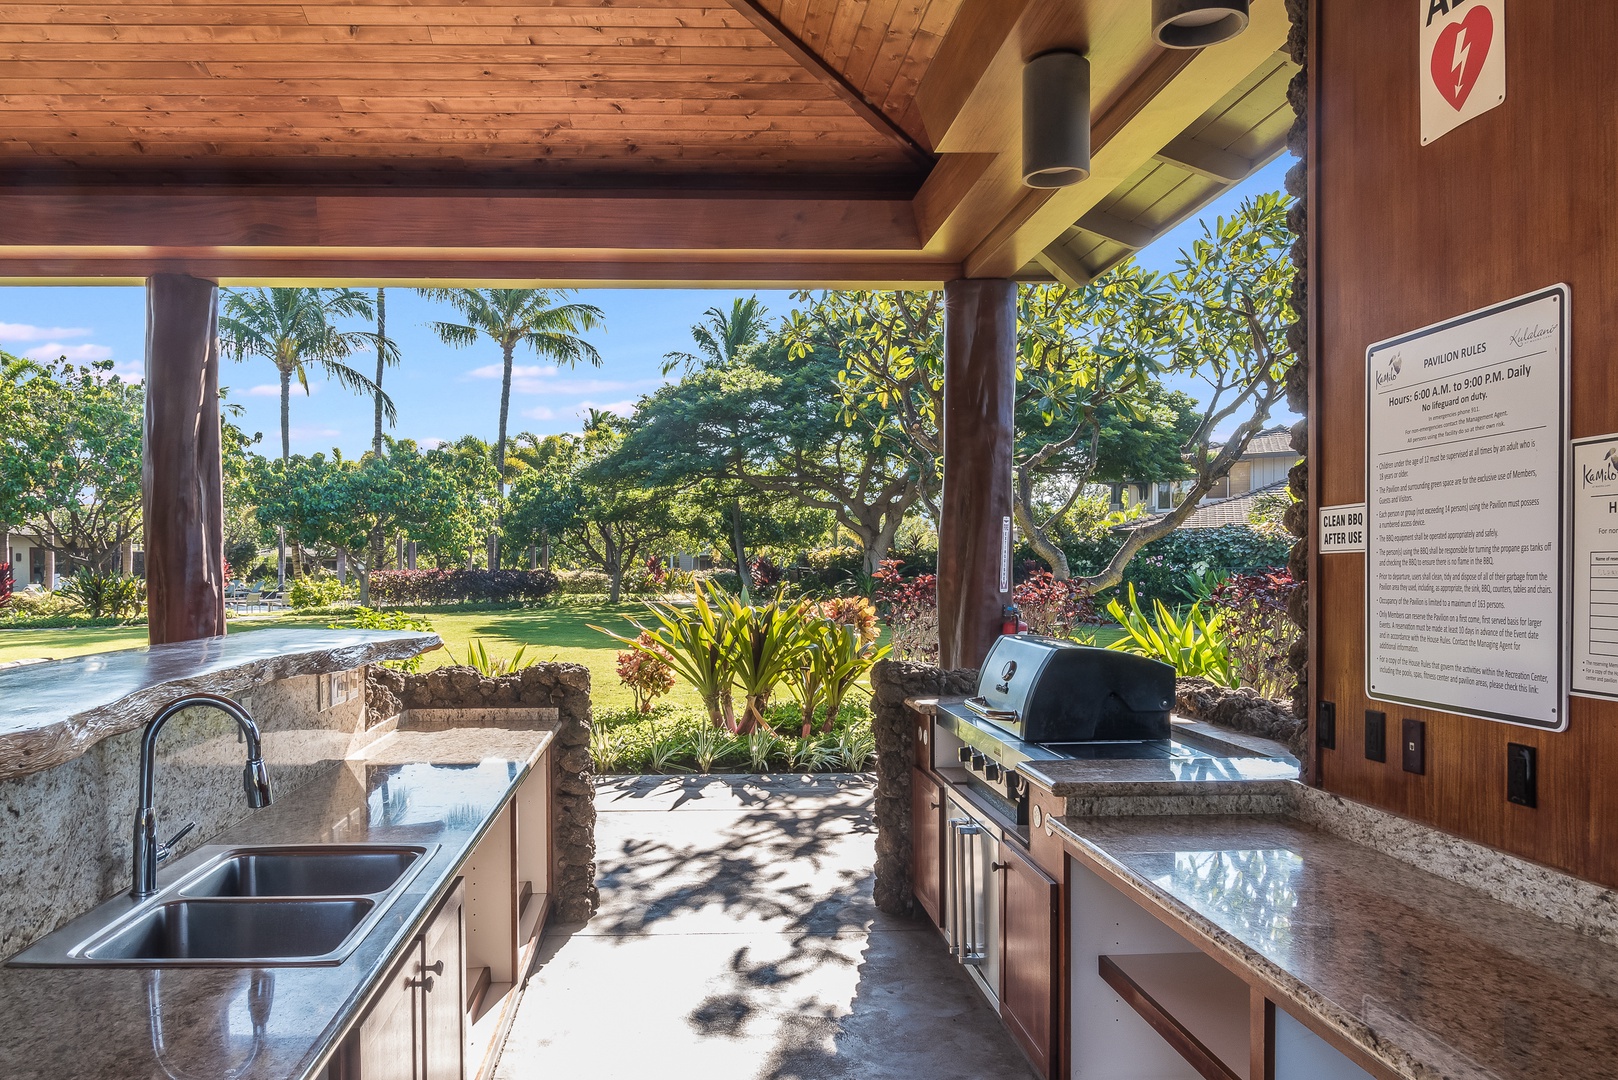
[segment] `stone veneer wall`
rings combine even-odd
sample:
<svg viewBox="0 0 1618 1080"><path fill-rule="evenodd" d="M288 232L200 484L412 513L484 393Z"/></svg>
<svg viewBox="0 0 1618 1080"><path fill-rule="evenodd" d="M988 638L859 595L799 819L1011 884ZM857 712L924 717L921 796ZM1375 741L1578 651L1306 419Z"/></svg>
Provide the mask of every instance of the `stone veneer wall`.
<svg viewBox="0 0 1618 1080"><path fill-rule="evenodd" d="M377 666L370 668L367 687L367 709L372 724L410 710L537 708L556 708L559 725L551 753L553 806L553 855L555 862L554 918L564 923L588 920L600 903L595 878L595 819L593 769L589 746L591 730L590 673L582 664L542 663L500 678L484 677L470 667L449 667L408 675Z"/></svg>
<svg viewBox="0 0 1618 1080"><path fill-rule="evenodd" d="M109 737L67 763L0 784L0 957L10 955L128 887L142 727ZM176 854L185 855L252 813L241 792L244 749L233 721L215 710L187 710L168 722L159 738L155 775L160 838L166 838L190 821L198 828L176 846ZM277 799L286 797L323 770L346 757L361 736L363 705L358 699L317 712L316 675L268 683L236 696L262 728L264 755Z"/></svg>
<svg viewBox="0 0 1618 1080"><path fill-rule="evenodd" d="M908 698L970 694L975 689L978 673L975 669L948 671L929 666L885 659L875 665L871 677L873 692L873 733L876 741L877 789L875 798L876 846L875 903L886 913L909 916L915 914L911 875L911 799L915 725L904 703Z"/></svg>
<svg viewBox="0 0 1618 1080"><path fill-rule="evenodd" d="M1230 689L1218 686L1204 678L1178 678L1176 689L1176 711L1178 715L1193 718L1237 732L1281 742L1302 762L1307 725L1284 703L1263 697L1250 688Z"/></svg>
<svg viewBox="0 0 1618 1080"><path fill-rule="evenodd" d="M1283 523L1297 539L1289 555L1288 567L1298 586L1288 604L1288 615L1304 632L1289 655L1289 664L1296 677L1292 698L1292 714L1306 725L1309 714L1308 627L1309 601L1308 582L1311 517L1308 500L1308 469L1309 349L1307 315L1308 280L1307 153L1307 88L1308 0L1285 0L1291 24L1287 45L1290 57L1301 69L1288 86L1288 99L1296 115L1288 137L1288 149L1299 160L1286 174L1286 190L1296 200L1289 213L1289 225L1296 238L1291 253L1295 271L1292 305L1296 318L1287 331L1287 342L1295 358L1286 378L1287 403L1292 412L1305 417L1291 429L1291 447L1303 457L1289 473L1289 486L1295 501L1289 508ZM1306 766L1312 749L1304 737L1294 749Z"/></svg>

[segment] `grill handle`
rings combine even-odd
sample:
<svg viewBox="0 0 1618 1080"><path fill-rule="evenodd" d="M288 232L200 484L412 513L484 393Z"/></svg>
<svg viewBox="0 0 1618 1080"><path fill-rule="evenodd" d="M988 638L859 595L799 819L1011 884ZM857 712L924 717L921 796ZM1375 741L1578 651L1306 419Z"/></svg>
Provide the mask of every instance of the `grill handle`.
<svg viewBox="0 0 1618 1080"><path fill-rule="evenodd" d="M992 708L987 703L986 699L979 697L965 699L964 705L971 711L986 719L998 723L1019 721L1020 714L1017 710Z"/></svg>

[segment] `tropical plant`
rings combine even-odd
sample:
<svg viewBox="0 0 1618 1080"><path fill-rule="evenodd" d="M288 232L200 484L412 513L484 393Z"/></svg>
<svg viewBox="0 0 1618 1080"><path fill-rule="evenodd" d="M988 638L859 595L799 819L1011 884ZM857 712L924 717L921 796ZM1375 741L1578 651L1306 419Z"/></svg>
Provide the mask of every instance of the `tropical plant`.
<svg viewBox="0 0 1618 1080"><path fill-rule="evenodd" d="M339 619L327 625L329 629L344 629L351 628L368 630L407 631L430 633L434 631L433 624L427 618L398 611L380 611L363 605L350 610ZM385 666L405 672L418 672L422 666L422 657L418 655L404 660L383 662Z"/></svg>
<svg viewBox="0 0 1618 1080"><path fill-rule="evenodd" d="M528 646L520 645L513 656L506 658L492 657L488 652L482 638L475 638L468 644L465 659L461 665L472 668L485 677L501 677L534 665L539 662L537 658L522 663Z"/></svg>
<svg viewBox="0 0 1618 1080"><path fill-rule="evenodd" d="M12 595L14 583L13 571L10 562L2 562L0 566L0 607L6 606Z"/></svg>
<svg viewBox="0 0 1618 1080"><path fill-rule="evenodd" d="M765 333L767 310L756 296L735 299L728 313L716 307L707 309L704 320L691 328L691 334L700 355L675 350L665 354L663 369L665 375L682 365L689 369L694 369L704 363L725 364L733 361L744 348L757 342Z"/></svg>
<svg viewBox="0 0 1618 1080"><path fill-rule="evenodd" d="M494 458L499 496L504 497L507 474L507 443L509 410L516 350L525 345L538 357L556 365L572 367L581 360L597 367L602 362L599 352L579 335L600 326L604 315L597 306L579 303L556 303L568 292L543 289L496 289L438 288L420 290L424 296L447 303L462 315L463 322L431 322L430 327L443 342L457 348L473 346L483 336L500 346L502 357L502 382L497 441ZM498 569L498 548L490 568Z"/></svg>
<svg viewBox="0 0 1618 1080"><path fill-rule="evenodd" d="M788 762L794 771L809 773L829 771L839 760L839 755L834 743L824 737L812 735L789 741Z"/></svg>
<svg viewBox="0 0 1618 1080"><path fill-rule="evenodd" d="M56 591L79 604L90 618L97 619L106 617L121 618L137 615L144 603L145 584L139 579L98 572L89 568L83 568L61 583Z"/></svg>
<svg viewBox="0 0 1618 1080"><path fill-rule="evenodd" d="M794 686L803 711L801 736L806 737L812 733L817 708L824 708L823 732L830 732L848 691L869 672L876 662L887 657L892 650L888 645L877 647L874 639L863 638L856 626L822 619L813 623L806 657Z"/></svg>
<svg viewBox="0 0 1618 1080"><path fill-rule="evenodd" d="M801 601L787 602L778 597L766 605L749 605L734 597L724 597L723 602L728 608L726 646L731 677L743 700L743 713L730 727L734 733L746 734L758 727L769 727L763 711L777 686L789 680L811 649L811 638L806 634L807 604Z"/></svg>
<svg viewBox="0 0 1618 1080"><path fill-rule="evenodd" d="M677 763L690 752L689 740L682 734L673 734L657 740L650 748L647 758L648 769L652 772L662 774L691 771Z"/></svg>
<svg viewBox="0 0 1618 1080"><path fill-rule="evenodd" d="M713 726L735 727L732 693L733 677L729 647L731 609L726 596L714 586L705 584L704 588L696 590L690 609L650 602L646 605L659 625L653 629L633 619L628 620L639 633L634 639L597 626L592 628L637 651L653 651L699 693ZM641 637L649 637L648 645L641 645Z"/></svg>
<svg viewBox="0 0 1618 1080"><path fill-rule="evenodd" d="M874 576L876 600L890 629L893 652L901 660L925 663L937 663L939 646L936 574L923 574L913 578L906 578L901 574L901 560L884 560Z"/></svg>
<svg viewBox="0 0 1618 1080"><path fill-rule="evenodd" d="M345 600L353 600L357 594L355 587L339 580L338 576L322 573L297 577L292 581L287 595L288 601L294 609L333 606Z"/></svg>
<svg viewBox="0 0 1618 1080"><path fill-rule="evenodd" d="M686 751L692 756L696 773L707 774L712 772L714 767L733 755L741 745L735 736L711 727L705 727L696 732L689 741Z"/></svg>
<svg viewBox="0 0 1618 1080"><path fill-rule="evenodd" d="M746 737L745 750L749 768L756 773L767 773L780 748L783 740L771 730L764 728L757 728Z"/></svg>
<svg viewBox="0 0 1618 1080"><path fill-rule="evenodd" d="M1213 601L1220 609L1236 673L1241 685L1251 687L1264 696L1274 699L1287 699L1297 678L1289 667L1289 657L1302 632L1286 610L1298 584L1283 567L1266 571L1229 576L1214 590Z"/></svg>
<svg viewBox="0 0 1618 1080"><path fill-rule="evenodd" d="M594 771L598 774L608 774L614 772L624 759L628 742L622 733L600 726L592 728L590 739L590 747Z"/></svg>
<svg viewBox="0 0 1618 1080"><path fill-rule="evenodd" d="M876 753L875 737L867 723L851 726L838 733L833 748L837 770L847 772L864 772L871 763Z"/></svg>
<svg viewBox="0 0 1618 1080"><path fill-rule="evenodd" d="M1229 642L1224 630L1222 612L1205 615L1200 604L1191 604L1182 618L1178 617L1160 600L1154 601L1154 617L1149 617L1142 611L1132 585L1128 591L1129 609L1125 608L1115 597L1106 610L1125 631L1125 635L1107 647L1153 658L1172 666L1179 677L1203 677L1220 686L1235 688L1240 684L1230 656Z"/></svg>
<svg viewBox="0 0 1618 1080"><path fill-rule="evenodd" d="M665 651L649 631L643 631L636 639L636 648L618 652L615 661L615 667L621 683L633 692L637 711L642 714L650 714L654 700L670 691L675 684L675 676Z"/></svg>

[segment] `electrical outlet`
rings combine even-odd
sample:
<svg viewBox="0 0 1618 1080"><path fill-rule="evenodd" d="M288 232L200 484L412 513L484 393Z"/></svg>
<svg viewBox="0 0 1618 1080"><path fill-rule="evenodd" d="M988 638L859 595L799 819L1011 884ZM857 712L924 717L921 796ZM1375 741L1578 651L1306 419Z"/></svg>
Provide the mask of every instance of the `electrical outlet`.
<svg viewBox="0 0 1618 1080"><path fill-rule="evenodd" d="M1532 808L1537 807L1537 751L1535 747L1521 744L1507 743L1507 798L1510 803Z"/></svg>
<svg viewBox="0 0 1618 1080"><path fill-rule="evenodd" d="M1402 722L1402 763L1404 771L1416 774L1425 774L1425 722L1405 717Z"/></svg>
<svg viewBox="0 0 1618 1080"><path fill-rule="evenodd" d="M1328 701L1319 701L1317 705L1316 724L1316 745L1325 749L1335 749L1336 743L1335 718L1335 703Z"/></svg>
<svg viewBox="0 0 1618 1080"><path fill-rule="evenodd" d="M1364 730L1365 752L1365 759L1380 762L1386 762L1386 716L1384 712L1366 709Z"/></svg>

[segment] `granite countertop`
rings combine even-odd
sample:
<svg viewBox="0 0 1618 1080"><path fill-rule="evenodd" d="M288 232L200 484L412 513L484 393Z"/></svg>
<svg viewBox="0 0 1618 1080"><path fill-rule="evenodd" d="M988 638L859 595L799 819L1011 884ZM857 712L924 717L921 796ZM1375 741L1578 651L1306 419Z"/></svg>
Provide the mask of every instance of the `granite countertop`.
<svg viewBox="0 0 1618 1080"><path fill-rule="evenodd" d="M1285 818L1237 816L1050 818L1063 837L1156 904L1201 932L1292 1000L1282 1007L1311 1014L1404 1077L1467 1080L1610 1076L1618 1043L1618 949L1390 857Z"/></svg>
<svg viewBox="0 0 1618 1080"><path fill-rule="evenodd" d="M388 965L422 925L479 838L552 739L550 724L424 732L404 730L388 735L209 842L241 845L387 842L440 845L346 961L337 966L257 968L0 968L0 1075L10 1080L124 1080L135 1077L230 1077L234 1080L300 1080L316 1075L352 1024ZM199 864L201 852L163 868L160 887Z"/></svg>
<svg viewBox="0 0 1618 1080"><path fill-rule="evenodd" d="M230 695L270 681L347 670L378 661L409 658L442 645L436 634L397 631L270 629L177 643L139 648L19 666L0 672L0 782L66 763L109 736L143 725L160 708L182 693L201 692Z"/></svg>

